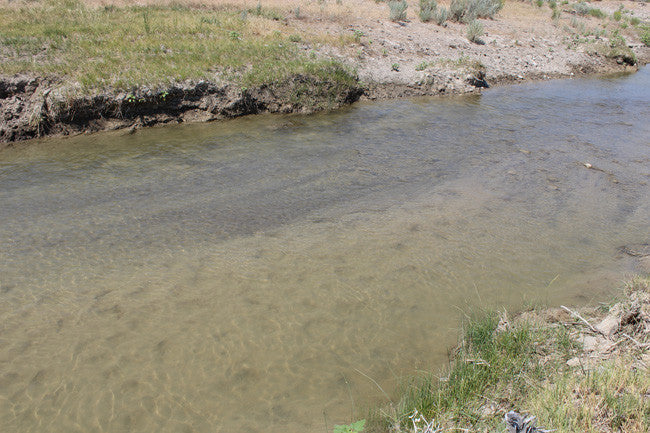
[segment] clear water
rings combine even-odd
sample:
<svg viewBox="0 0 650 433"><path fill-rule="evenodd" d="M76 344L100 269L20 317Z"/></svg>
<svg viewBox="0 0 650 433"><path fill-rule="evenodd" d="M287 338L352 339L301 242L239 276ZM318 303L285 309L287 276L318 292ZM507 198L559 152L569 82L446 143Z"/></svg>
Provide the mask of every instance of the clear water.
<svg viewBox="0 0 650 433"><path fill-rule="evenodd" d="M393 399L398 377L443 365L462 316L478 308L519 308L527 304L581 303L608 298L614 285L634 271L634 263L617 252L618 245L650 241L650 69L631 76L537 83L493 89L480 96L364 103L339 112L305 117L262 116L221 123L159 128L126 135L111 133L20 145L0 152L0 432L323 432L365 414L364 408L387 401L379 386ZM584 161L603 171L584 168Z"/></svg>

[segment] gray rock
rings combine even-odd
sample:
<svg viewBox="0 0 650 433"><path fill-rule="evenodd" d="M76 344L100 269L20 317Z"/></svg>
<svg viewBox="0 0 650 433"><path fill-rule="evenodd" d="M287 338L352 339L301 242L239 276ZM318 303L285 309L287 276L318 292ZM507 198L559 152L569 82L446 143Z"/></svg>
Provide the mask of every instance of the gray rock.
<svg viewBox="0 0 650 433"><path fill-rule="evenodd" d="M505 420L507 427L509 433L547 433L551 431L540 427L536 427L536 417L533 416L525 418L517 412L513 411L509 411L505 416Z"/></svg>

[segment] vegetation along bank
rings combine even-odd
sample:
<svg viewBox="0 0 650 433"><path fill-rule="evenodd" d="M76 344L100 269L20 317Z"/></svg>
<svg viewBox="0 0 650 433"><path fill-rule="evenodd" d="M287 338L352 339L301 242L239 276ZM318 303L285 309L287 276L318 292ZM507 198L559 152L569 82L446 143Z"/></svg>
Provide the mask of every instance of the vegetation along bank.
<svg viewBox="0 0 650 433"><path fill-rule="evenodd" d="M439 375L423 374L406 383L392 403L375 411L368 420L361 420L346 426L338 426L340 432L394 432L435 433L460 431L469 432L497 432L502 431L515 432L532 433L550 431L561 433L623 432L638 433L650 431L650 277L636 277L628 282L614 301L593 307L573 308L532 309L510 317L505 313L482 315L467 321L460 344L450 355L450 366ZM520 412L530 419L528 423L529 430L518 429L512 417L513 412Z"/></svg>
<svg viewBox="0 0 650 433"><path fill-rule="evenodd" d="M307 112L336 108L363 98L385 98L472 92L499 83L596 73L632 71L650 57L650 11L645 2L621 1L578 2L572 1L465 0L437 1L310 0L215 0L170 2L145 0L136 7L121 0L0 0L0 131L0 146L40 136L125 128L131 133L139 127L171 122L206 121L264 112Z"/></svg>

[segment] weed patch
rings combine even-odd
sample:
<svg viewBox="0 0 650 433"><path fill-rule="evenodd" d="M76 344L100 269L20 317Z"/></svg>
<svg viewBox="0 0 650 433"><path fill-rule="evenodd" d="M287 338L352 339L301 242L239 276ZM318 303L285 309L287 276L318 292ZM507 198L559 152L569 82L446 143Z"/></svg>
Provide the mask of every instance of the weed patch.
<svg viewBox="0 0 650 433"><path fill-rule="evenodd" d="M500 0L452 0L450 4L450 18L452 21L468 23L478 18L493 18L495 14L503 8L504 3Z"/></svg>

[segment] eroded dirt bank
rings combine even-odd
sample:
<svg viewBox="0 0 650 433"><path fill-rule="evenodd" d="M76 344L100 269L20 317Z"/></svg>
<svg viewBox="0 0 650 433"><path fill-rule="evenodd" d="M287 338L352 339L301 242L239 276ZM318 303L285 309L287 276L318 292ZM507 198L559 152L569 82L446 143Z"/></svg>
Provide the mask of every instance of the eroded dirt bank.
<svg viewBox="0 0 650 433"><path fill-rule="evenodd" d="M131 93L119 92L107 92L91 96L69 97L64 94L65 87L61 82L42 78L26 76L0 78L0 143L8 144L12 142L50 135L61 134L66 135L78 133L129 128L132 132L136 128L172 122L195 122L216 120L266 112L288 113L293 112L308 112L339 107L358 100L363 91L361 87L349 87L304 76L296 76L285 82L251 89L242 89L238 86L202 81L181 83L162 90L141 88Z"/></svg>
<svg viewBox="0 0 650 433"><path fill-rule="evenodd" d="M468 93L499 84L523 81L524 77L510 74L487 76L484 70L468 65L453 71L428 73L424 80L413 82L372 82L348 87L306 76L296 76L285 82L244 90L237 86L204 81L180 83L162 90L141 88L131 93L109 92L89 96L73 97L66 96L61 81L25 75L0 78L0 148L8 146L13 142L54 135L67 135L107 130L126 129L132 133L138 128L170 123L211 121L261 113L309 113L326 109L336 109L363 99L380 99L432 95L444 95ZM605 62L566 73L529 74L525 79L545 79L571 76L588 73L610 73L636 71L636 66L614 64Z"/></svg>

